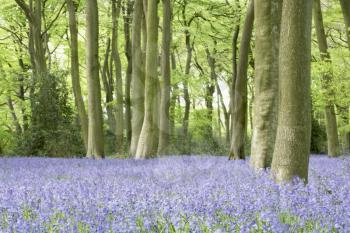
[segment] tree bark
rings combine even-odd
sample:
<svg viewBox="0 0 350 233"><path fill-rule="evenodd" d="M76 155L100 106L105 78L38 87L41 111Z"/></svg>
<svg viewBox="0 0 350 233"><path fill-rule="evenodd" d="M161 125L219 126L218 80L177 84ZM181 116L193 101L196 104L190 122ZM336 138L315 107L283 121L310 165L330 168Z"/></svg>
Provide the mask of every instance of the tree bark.
<svg viewBox="0 0 350 233"><path fill-rule="evenodd" d="M170 0L163 0L163 22L162 45L162 56L161 60L162 78L161 94L160 115L159 139L158 148L158 154L163 155L168 153L170 142L170 119L169 115L170 103L170 87L171 81L170 58L171 32L171 4Z"/></svg>
<svg viewBox="0 0 350 233"><path fill-rule="evenodd" d="M107 38L105 55L101 73L101 75L103 86L105 93L106 110L107 116L107 121L108 127L110 131L114 136L116 125L115 117L112 104L113 100L113 87L109 81L108 66L110 51L110 45L111 41L110 38Z"/></svg>
<svg viewBox="0 0 350 233"><path fill-rule="evenodd" d="M119 152L123 151L124 141L124 125L123 102L123 87L122 72L121 63L118 45L118 36L119 20L121 8L121 0L112 0L112 28L113 26L112 33L112 42L111 40L112 46L111 45L112 53L112 57L114 65L115 83L116 107L115 106L116 128L115 132L116 138L116 151Z"/></svg>
<svg viewBox="0 0 350 233"><path fill-rule="evenodd" d="M80 80L79 64L78 45L78 31L76 15L76 9L75 4L73 0L66 0L68 9L69 17L70 42L71 54L71 73L73 93L81 127L81 132L85 147L86 151L88 146L88 119L83 99L81 91Z"/></svg>
<svg viewBox="0 0 350 233"><path fill-rule="evenodd" d="M213 130L212 126L213 116L213 101L215 89L215 85L217 77L216 70L216 61L215 57L216 53L216 49L215 47L213 53L210 52L208 48L206 50L207 59L210 70L210 80L207 82L206 87L206 91L205 100L207 109L207 113L208 129L206 133L207 135L205 136L212 138L213 138Z"/></svg>
<svg viewBox="0 0 350 233"><path fill-rule="evenodd" d="M337 122L336 119L334 103L332 100L334 97L334 93L330 88L333 77L332 71L328 72L325 72L322 77L323 87L326 93L326 100L327 100L325 108L326 128L327 135L328 155L332 157L337 157L340 153L340 148L338 136ZM321 55L321 60L329 64L331 63L331 59L330 55L328 51L328 47L327 40L323 23L323 18L321 8L320 0L314 0L313 6L314 12L314 20L319 50Z"/></svg>
<svg viewBox="0 0 350 233"><path fill-rule="evenodd" d="M132 44L130 36L131 32L130 31L130 26L132 23L132 17L133 1L129 0L127 1L126 2L126 7L124 17L124 28L125 48L125 55L127 59L127 67L125 85L125 121L126 137L128 145L130 145L131 141L132 134L131 123L131 99L130 94L131 88L132 68Z"/></svg>
<svg viewBox="0 0 350 233"><path fill-rule="evenodd" d="M157 4L157 0L149 0L147 6L147 37L146 60L145 89L145 112L143 124L139 139L139 140L135 157L138 159L142 159L149 158L156 154L158 148L154 148L154 132L159 129L155 127L157 124L156 119L154 119L154 108L157 101L157 93L155 93L157 85L158 79L158 53L157 49L158 33L158 25Z"/></svg>
<svg viewBox="0 0 350 233"><path fill-rule="evenodd" d="M311 77L311 32L312 10L312 0L283 0L279 57L279 97L278 120L277 133L271 171L275 181L279 183L289 181L297 176L307 182L308 176L308 168L310 148L311 130Z"/></svg>
<svg viewBox="0 0 350 233"><path fill-rule="evenodd" d="M131 95L132 109L132 119L131 123L132 127L132 135L130 149L130 156L134 157L135 156L140 134L142 127L144 115L144 86L145 88L143 56L141 45L141 27L143 15L143 0L135 0L132 25L132 78L131 87L132 91Z"/></svg>
<svg viewBox="0 0 350 233"><path fill-rule="evenodd" d="M98 25L98 9L97 0L86 0L86 20L87 24L86 35L86 41L87 49L86 47L87 70L88 92L88 115L89 121L88 140L88 144L87 157L97 159L104 157L104 152L103 123L101 101L101 91L99 78L98 49L98 36L99 32Z"/></svg>
<svg viewBox="0 0 350 233"><path fill-rule="evenodd" d="M188 129L189 123L190 107L191 103L190 98L188 87L188 79L190 74L190 70L192 58L192 50L190 38L190 32L187 30L185 30L185 38L187 55L186 62L185 71L185 75L183 83L183 87L185 106L185 110L183 118L182 127L182 136L184 148L184 152L188 154Z"/></svg>
<svg viewBox="0 0 350 233"><path fill-rule="evenodd" d="M340 0L340 3L343 15L346 28L346 31L348 46L350 50L350 2L347 0Z"/></svg>
<svg viewBox="0 0 350 233"><path fill-rule="evenodd" d="M265 1L261 0L255 0L256 33L255 50L255 78L254 82L255 90L255 95L253 107L253 130L251 150L251 156L250 165L256 169L266 168L271 166L276 134L277 125L278 89L278 57L280 30L280 21L282 5L282 0L269 0Z"/></svg>
<svg viewBox="0 0 350 233"><path fill-rule="evenodd" d="M340 0L342 11L346 28L347 41L349 50L350 50L350 2L347 0ZM350 149L350 132L346 132L344 136L345 144L346 151L349 153ZM349 119L348 124L350 124L350 116Z"/></svg>
<svg viewBox="0 0 350 233"><path fill-rule="evenodd" d="M12 117L16 130L16 134L19 136L21 135L23 131L18 119L13 103L13 101L10 95L7 100L7 104L10 110Z"/></svg>
<svg viewBox="0 0 350 233"><path fill-rule="evenodd" d="M254 18L254 2L255 1L251 0L249 4L247 13L243 29L243 32L240 46L239 61L237 73L237 76L234 93L234 107L232 113L233 113L232 136L230 152L229 159L245 159L244 147L246 132L247 106L247 74L249 55L251 37L253 28Z"/></svg>

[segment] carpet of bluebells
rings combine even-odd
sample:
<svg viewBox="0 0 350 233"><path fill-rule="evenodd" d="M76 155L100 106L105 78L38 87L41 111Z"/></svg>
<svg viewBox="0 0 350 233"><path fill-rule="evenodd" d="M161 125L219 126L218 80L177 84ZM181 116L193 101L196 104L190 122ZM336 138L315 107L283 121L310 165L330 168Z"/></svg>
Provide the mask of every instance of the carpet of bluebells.
<svg viewBox="0 0 350 233"><path fill-rule="evenodd" d="M350 232L350 157L342 157L333 159L322 156L313 156L310 161L309 184L305 186L302 182L280 186L275 184L269 177L268 171L255 172L250 169L248 161L229 161L224 157L196 156L176 156L143 161L109 159L98 161L82 159L11 158L0 159L0 232L158 232L324 232Z"/></svg>

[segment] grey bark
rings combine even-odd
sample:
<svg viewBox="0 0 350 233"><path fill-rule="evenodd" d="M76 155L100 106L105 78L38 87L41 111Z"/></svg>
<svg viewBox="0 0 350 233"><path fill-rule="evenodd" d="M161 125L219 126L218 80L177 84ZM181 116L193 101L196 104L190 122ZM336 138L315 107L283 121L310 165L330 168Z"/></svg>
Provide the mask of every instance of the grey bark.
<svg viewBox="0 0 350 233"><path fill-rule="evenodd" d="M132 119L131 123L132 127L132 135L130 149L130 156L134 157L135 156L140 133L142 128L143 121L144 115L144 86L145 88L143 56L141 45L141 27L143 15L143 0L135 0L132 25L132 78L131 87L132 91L131 95L132 115Z"/></svg>
<svg viewBox="0 0 350 233"><path fill-rule="evenodd" d="M108 65L110 52L110 47L111 42L110 38L107 38L105 55L101 73L101 75L103 86L105 93L106 110L107 116L107 122L109 130L111 131L114 136L116 126L116 122L114 112L113 105L112 107L113 99L113 87L109 79L109 69Z"/></svg>
<svg viewBox="0 0 350 233"><path fill-rule="evenodd" d="M245 159L244 147L246 132L247 108L247 74L249 55L251 37L253 28L254 18L254 2L255 1L251 0L249 4L247 13L243 29L241 42L240 44L239 61L237 73L237 78L235 84L233 108L232 115L233 113L232 134L231 145L229 159Z"/></svg>
<svg viewBox="0 0 350 233"><path fill-rule="evenodd" d="M158 154L160 155L168 153L170 142L170 118L169 114L170 104L170 84L171 79L170 60L170 56L171 34L172 34L171 27L171 4L170 0L163 0L163 22L162 45L161 61L162 77L161 95L160 114L159 141L158 146Z"/></svg>
<svg viewBox="0 0 350 233"><path fill-rule="evenodd" d="M111 40L112 46L111 45L112 52L112 56L114 67L115 86L116 104L115 108L116 126L115 134L116 136L116 142L115 146L117 152L121 152L123 150L124 140L124 127L123 98L123 89L122 70L119 50L118 45L118 38L119 20L121 8L121 0L112 0L112 42Z"/></svg>
<svg viewBox="0 0 350 233"><path fill-rule="evenodd" d="M87 157L97 159L104 157L104 152L103 123L101 101L101 92L99 76L98 53L98 36L99 32L98 25L98 9L97 0L86 0L86 20L87 24L86 33L86 60L87 64L86 68L87 72L88 90L88 127L89 125L88 134L88 144Z"/></svg>
<svg viewBox="0 0 350 233"><path fill-rule="evenodd" d="M275 181L279 183L289 181L297 176L307 182L311 135L311 77L311 33L312 11L312 0L284 0L282 9L279 57L279 104L277 133L271 171Z"/></svg>
<svg viewBox="0 0 350 233"><path fill-rule="evenodd" d="M157 119L154 119L154 108L157 103L157 93L155 93L157 87L158 77L158 48L157 50L158 44L157 45L158 37L158 25L157 4L157 0L149 0L147 6L147 37L146 60L145 89L145 112L143 124L139 139L135 157L138 159L142 159L149 158L155 155L157 151L157 148L154 148L154 133L158 130L156 127L157 123Z"/></svg>
<svg viewBox="0 0 350 233"><path fill-rule="evenodd" d="M265 1L261 0L255 0L256 33L255 48L255 75L254 84L255 90L252 119L253 129L250 165L256 169L266 168L271 166L276 134L277 124L278 90L278 58L280 27L280 21L282 5L282 0L269 0Z"/></svg>
<svg viewBox="0 0 350 233"><path fill-rule="evenodd" d="M73 93L76 107L78 112L79 119L81 127L81 133L84 143L86 151L87 150L88 144L88 119L83 99L81 91L80 80L79 64L78 45L78 31L76 15L76 9L75 4L73 0L66 0L69 16L70 43L71 53L71 73Z"/></svg>
<svg viewBox="0 0 350 233"><path fill-rule="evenodd" d="M326 92L326 98L327 100L325 108L326 129L327 135L328 155L332 157L338 156L340 153L340 148L338 136L337 122L335 112L334 102L331 100L334 98L334 94L332 90L330 90L331 83L333 78L333 74L331 70L330 72L324 72L322 79L323 88ZM320 0L314 0L313 4L314 16L314 20L319 50L320 52L322 61L327 62L325 63L331 64L331 59L330 55L328 51L328 47L327 40L323 23L323 18L321 8Z"/></svg>
<svg viewBox="0 0 350 233"><path fill-rule="evenodd" d="M125 51L125 55L127 59L127 67L125 83L125 123L126 137L128 145L131 143L132 132L131 125L131 99L130 95L131 91L132 66L132 50L131 33L130 26L132 23L132 13L133 5L134 1L129 0L127 1L126 2L126 7L124 17L124 31L125 45L124 49Z"/></svg>

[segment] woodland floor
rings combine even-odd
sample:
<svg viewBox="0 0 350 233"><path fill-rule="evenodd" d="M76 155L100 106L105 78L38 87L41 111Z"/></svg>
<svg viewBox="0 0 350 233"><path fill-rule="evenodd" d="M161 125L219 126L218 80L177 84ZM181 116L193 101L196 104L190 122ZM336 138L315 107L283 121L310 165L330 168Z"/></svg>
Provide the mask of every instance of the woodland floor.
<svg viewBox="0 0 350 233"><path fill-rule="evenodd" d="M203 156L172 156L164 158L141 161L123 159L109 159L98 161L83 159L12 158L0 158L0 232L182 232L332 232L350 232L350 157L328 158L324 156L312 156L310 161L309 184L305 186L297 180L294 185L277 186L269 177L268 170L256 173L249 168L248 161L228 161L225 157Z"/></svg>

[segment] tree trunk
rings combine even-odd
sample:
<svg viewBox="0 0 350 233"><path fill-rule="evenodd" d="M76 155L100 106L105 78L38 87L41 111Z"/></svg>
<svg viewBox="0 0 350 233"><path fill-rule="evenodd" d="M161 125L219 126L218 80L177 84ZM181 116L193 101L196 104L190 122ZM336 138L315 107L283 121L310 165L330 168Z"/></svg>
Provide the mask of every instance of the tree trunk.
<svg viewBox="0 0 350 233"><path fill-rule="evenodd" d="M147 5L147 37L146 60L145 89L145 112L143 124L138 143L136 154L136 159L140 159L149 158L154 155L158 151L154 147L155 143L153 138L155 130L159 130L155 127L157 124L156 119L154 119L154 108L157 101L157 93L155 93L157 87L158 77L158 53L157 49L158 33L158 25L157 4L157 0L149 0Z"/></svg>
<svg viewBox="0 0 350 233"><path fill-rule="evenodd" d="M209 50L210 49L206 49L207 59L210 70L210 79L206 85L206 94L205 99L207 110L207 114L208 128L206 133L207 135L206 136L210 138L213 138L213 130L212 126L213 116L213 101L215 89L215 85L217 77L216 72L216 61L215 57L216 53L216 49L215 47L212 55Z"/></svg>
<svg viewBox="0 0 350 233"><path fill-rule="evenodd" d="M73 93L75 101L75 104L77 109L81 127L81 132L85 147L86 151L88 146L88 119L83 99L81 91L80 82L79 62L78 47L78 30L76 16L76 8L74 4L73 0L66 0L69 16L70 43L71 53L71 73Z"/></svg>
<svg viewBox="0 0 350 233"><path fill-rule="evenodd" d="M187 30L185 30L185 38L187 55L186 62L185 71L185 75L183 83L183 87L185 106L185 110L183 118L182 127L182 137L184 148L183 152L188 153L189 148L188 135L189 118L191 101L190 102L190 97L188 87L188 79L189 77L192 58L192 50L190 38L190 32Z"/></svg>
<svg viewBox="0 0 350 233"><path fill-rule="evenodd" d="M124 27L125 49L125 53L127 60L128 65L127 66L126 76L125 87L125 123L126 135L127 143L130 144L131 142L132 133L131 124L131 104L130 91L131 87L132 69L132 44L130 36L130 26L132 23L132 17L133 1L129 0L126 3L126 11L124 17Z"/></svg>
<svg viewBox="0 0 350 233"><path fill-rule="evenodd" d="M106 105L107 121L108 127L113 136L115 132L116 124L115 117L112 104L113 100L113 87L110 82L108 76L109 76L108 71L108 66L110 51L110 38L107 38L106 46L106 50L102 69L101 74L103 85L104 90L106 95L106 100L105 98Z"/></svg>
<svg viewBox="0 0 350 233"><path fill-rule="evenodd" d="M311 77L311 32L312 10L312 0L284 0L282 9L279 57L279 96L278 119L277 133L271 171L276 181L280 183L285 181L289 181L297 176L307 182L308 176L308 168L310 148L311 130Z"/></svg>
<svg viewBox="0 0 350 233"><path fill-rule="evenodd" d="M350 2L347 0L340 0L340 6L341 4L342 11L344 18L346 29L347 40L349 49L350 49Z"/></svg>
<svg viewBox="0 0 350 233"><path fill-rule="evenodd" d="M115 109L116 125L115 136L116 134L116 151L119 152L123 151L124 139L123 131L124 129L124 125L123 102L123 87L122 72L120 56L118 46L118 30L119 26L118 26L121 8L121 0L112 0L112 21L113 25L112 34L112 57L114 65L115 79L115 85L116 105Z"/></svg>
<svg viewBox="0 0 350 233"><path fill-rule="evenodd" d="M278 59L280 23L282 4L282 0L269 0L265 1L261 0L255 0L256 34L255 51L255 78L254 82L255 90L255 97L253 107L253 131L251 147L251 156L250 165L256 169L266 168L271 166L276 134L277 125L278 99Z"/></svg>
<svg viewBox="0 0 350 233"><path fill-rule="evenodd" d="M98 36L99 32L98 25L98 11L97 0L87 0L86 5L86 20L87 24L86 35L86 44L87 46L86 51L87 67L88 95L88 116L89 120L88 127L89 125L88 134L88 144L87 157L97 159L104 157L104 152L103 123L101 101L101 93L99 77L98 52Z"/></svg>
<svg viewBox="0 0 350 233"><path fill-rule="evenodd" d="M132 129L132 135L130 149L130 156L135 156L140 133L142 128L143 121L144 115L144 86L145 88L143 58L141 44L141 27L143 15L143 0L135 0L132 25L132 81L131 86L132 92L131 96L132 108L132 123L131 121Z"/></svg>
<svg viewBox="0 0 350 233"><path fill-rule="evenodd" d="M162 54L161 52L162 57L161 61L162 75L163 80L162 81L161 93L160 116L159 138L158 151L158 155L167 154L170 143L170 119L169 115L170 101L170 86L171 82L170 59L171 32L171 5L170 0L163 0L163 19L162 48Z"/></svg>
<svg viewBox="0 0 350 233"><path fill-rule="evenodd" d="M15 110L11 96L9 96L7 100L8 100L7 103L11 113L12 117L16 130L17 137L18 135L19 137L22 133L23 132L16 113Z"/></svg>
<svg viewBox="0 0 350 233"><path fill-rule="evenodd" d="M178 95L178 85L176 82L173 86L171 94L170 105L170 111L169 115L170 123L170 135L174 136L176 135L175 118L176 102ZM173 51L171 54L171 69L174 71L176 71L176 61L175 56Z"/></svg>
<svg viewBox="0 0 350 233"><path fill-rule="evenodd" d="M253 28L254 18L254 2L255 1L251 0L249 4L247 13L244 25L242 37L240 46L239 61L237 73L237 76L234 93L234 100L233 104L234 108L231 110L233 114L232 135L230 152L229 159L245 159L244 146L246 134L247 105L247 73L249 56L250 44L251 37Z"/></svg>
<svg viewBox="0 0 350 233"><path fill-rule="evenodd" d="M325 91L327 96L326 97L327 102L325 107L326 129L327 135L328 155L332 157L336 157L340 154L340 150L337 125L333 99L334 99L334 94L330 87L333 77L332 71L324 73L322 78L323 88ZM330 55L328 51L328 45L323 23L323 18L321 8L320 0L314 0L314 20L316 31L317 39L322 61L327 63L331 63L331 59Z"/></svg>
<svg viewBox="0 0 350 233"><path fill-rule="evenodd" d="M350 2L347 0L340 0L340 2L344 18L344 20L346 28L347 41L349 50L350 50ZM350 132L346 132L344 136L345 144L346 151L349 153L350 149ZM348 124L350 124L350 116L349 119Z"/></svg>

